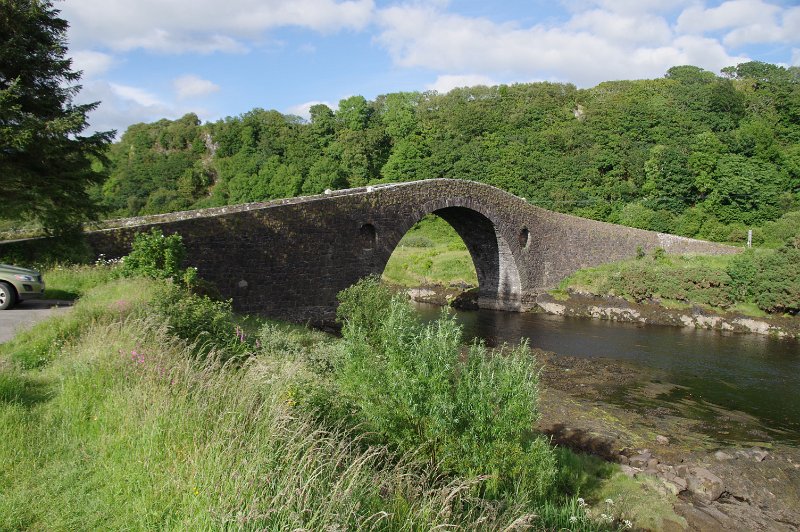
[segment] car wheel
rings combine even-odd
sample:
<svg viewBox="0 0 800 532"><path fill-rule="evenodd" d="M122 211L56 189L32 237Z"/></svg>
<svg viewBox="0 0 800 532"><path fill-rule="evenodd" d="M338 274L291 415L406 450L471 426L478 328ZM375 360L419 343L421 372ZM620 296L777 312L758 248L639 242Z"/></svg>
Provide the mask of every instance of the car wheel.
<svg viewBox="0 0 800 532"><path fill-rule="evenodd" d="M14 289L6 283L0 282L0 310L5 310L12 307L15 304L16 296Z"/></svg>

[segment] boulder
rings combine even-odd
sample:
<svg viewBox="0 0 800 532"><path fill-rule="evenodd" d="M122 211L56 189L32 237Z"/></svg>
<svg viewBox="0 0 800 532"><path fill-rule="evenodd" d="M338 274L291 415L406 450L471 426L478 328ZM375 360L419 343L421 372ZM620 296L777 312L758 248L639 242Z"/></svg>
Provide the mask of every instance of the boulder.
<svg viewBox="0 0 800 532"><path fill-rule="evenodd" d="M688 490L701 499L707 501L714 501L718 499L725 490L724 482L718 477L705 468L699 467L695 467L689 469L686 479Z"/></svg>

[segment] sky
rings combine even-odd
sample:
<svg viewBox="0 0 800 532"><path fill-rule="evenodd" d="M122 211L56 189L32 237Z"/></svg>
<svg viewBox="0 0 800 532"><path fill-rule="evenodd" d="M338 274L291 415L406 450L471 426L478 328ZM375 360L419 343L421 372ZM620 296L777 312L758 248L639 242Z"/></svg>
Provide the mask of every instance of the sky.
<svg viewBox="0 0 800 532"><path fill-rule="evenodd" d="M435 90L444 93L455 87L548 81L573 83L579 87L590 87L607 80L662 77L671 66L691 64L716 73L722 68L751 60L800 67L800 0L739 0L717 1L685 0L407 0L57 0L55 6L69 23L68 41L74 68L83 71L78 102L101 101L99 108L90 115L90 130L117 130L119 136L131 124L196 113L202 121L213 121L261 107L307 117L310 105L324 103L335 109L338 101L356 94L371 99L390 92Z"/></svg>

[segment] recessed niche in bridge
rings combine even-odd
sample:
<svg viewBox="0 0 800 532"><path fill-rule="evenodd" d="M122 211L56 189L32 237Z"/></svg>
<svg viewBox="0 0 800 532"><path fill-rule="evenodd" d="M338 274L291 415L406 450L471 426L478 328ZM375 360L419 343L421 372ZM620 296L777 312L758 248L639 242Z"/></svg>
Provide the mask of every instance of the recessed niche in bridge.
<svg viewBox="0 0 800 532"><path fill-rule="evenodd" d="M526 249L528 245L530 236L529 231L525 226L519 231L519 244L521 248Z"/></svg>
<svg viewBox="0 0 800 532"><path fill-rule="evenodd" d="M372 249L375 245L377 239L377 235L375 227L371 223L366 223L361 226L360 231L360 236L364 249Z"/></svg>
<svg viewBox="0 0 800 532"><path fill-rule="evenodd" d="M464 241L448 222L436 215L428 215L410 228L397 245L383 271L383 279L390 283L410 288L414 288L438 286L462 291L478 286L478 278L472 258ZM433 294L424 290L420 294Z"/></svg>

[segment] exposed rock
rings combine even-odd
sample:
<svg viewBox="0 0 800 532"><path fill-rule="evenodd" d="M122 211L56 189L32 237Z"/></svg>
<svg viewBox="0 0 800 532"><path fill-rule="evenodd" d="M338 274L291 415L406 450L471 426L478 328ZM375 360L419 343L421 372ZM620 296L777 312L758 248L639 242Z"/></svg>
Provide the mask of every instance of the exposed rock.
<svg viewBox="0 0 800 532"><path fill-rule="evenodd" d="M552 302L543 302L538 304L543 310L551 314L558 315L563 315L566 309L565 305L560 304Z"/></svg>
<svg viewBox="0 0 800 532"><path fill-rule="evenodd" d="M643 452L645 453L638 454L629 458L629 464L633 467L642 469L646 468L649 464L648 463L651 458L651 454L648 452Z"/></svg>
<svg viewBox="0 0 800 532"><path fill-rule="evenodd" d="M670 442L669 438L665 436L661 435L657 435L656 438L656 442L661 445L668 445Z"/></svg>
<svg viewBox="0 0 800 532"><path fill-rule="evenodd" d="M436 292L434 290L426 288L414 288L408 290L408 294L411 299L417 301L425 299L436 295Z"/></svg>
<svg viewBox="0 0 800 532"><path fill-rule="evenodd" d="M689 469L689 473L686 478L688 488L691 492L702 500L711 501L717 500L725 490L723 482L720 478L712 473L708 469L701 467L694 467Z"/></svg>
<svg viewBox="0 0 800 532"><path fill-rule="evenodd" d="M714 453L714 458L719 461L730 460L734 458L734 457L729 454L722 451L718 451Z"/></svg>
<svg viewBox="0 0 800 532"><path fill-rule="evenodd" d="M766 450L759 448L755 447L750 450L750 456L757 462L761 462L770 454Z"/></svg>
<svg viewBox="0 0 800 532"><path fill-rule="evenodd" d="M665 308L656 300L639 303L631 302L619 297L611 296L601 296L577 290L569 290L569 299L555 299L551 294L541 294L536 297L536 303L544 312L573 317L589 317L606 320L667 325L747 333L767 334L782 337L800 337L800 320L791 317L771 316L767 318L755 319L730 312L718 314L707 309L698 307L682 310Z"/></svg>

